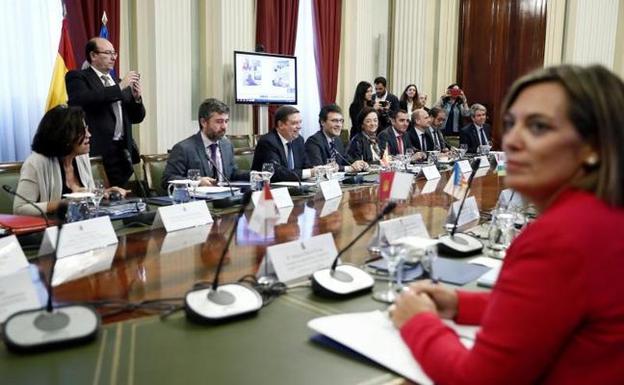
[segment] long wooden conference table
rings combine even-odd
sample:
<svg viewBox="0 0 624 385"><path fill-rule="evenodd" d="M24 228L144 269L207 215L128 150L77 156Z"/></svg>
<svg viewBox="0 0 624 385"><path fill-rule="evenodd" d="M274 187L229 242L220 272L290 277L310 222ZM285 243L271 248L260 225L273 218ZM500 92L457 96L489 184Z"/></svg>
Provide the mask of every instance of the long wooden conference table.
<svg viewBox="0 0 624 385"><path fill-rule="evenodd" d="M369 294L342 301L319 298L312 293L309 285L292 289L263 308L256 316L220 325L200 325L189 322L181 311L164 318L138 310L103 317L103 327L95 343L63 350L26 355L11 355L4 346L0 350L0 384L226 384L381 384L402 382L398 376L375 364L309 341L313 332L306 327L308 320L325 315L382 309L388 305L374 301ZM225 240L235 221L235 213L231 210L222 212L211 210L215 222L205 233L190 230L167 234L163 230L137 229L119 229L119 243L110 269L55 287L56 302L91 301L136 302L169 298L182 298L197 282L212 281ZM329 232L333 234L338 250L347 245L381 210L383 203L378 202L377 185L366 184L359 186L346 186L338 211L320 217L324 202L311 196L296 199L287 223L276 226L274 239L267 241L252 235L241 224L227 257L220 282L233 282L246 275L257 273L267 246ZM426 180L417 180L414 193L409 201L400 203L390 219L420 212L432 237L441 234L452 198L442 191L451 172L444 172L433 193L421 194ZM493 209L504 180L490 170L487 175L475 179L471 190L482 211ZM368 257L367 247L375 231L370 231L344 256L343 261L361 265ZM34 260L47 278L49 258ZM114 313L114 308L99 308L102 313ZM177 246L171 248L172 239ZM387 285L381 280L377 285Z"/></svg>

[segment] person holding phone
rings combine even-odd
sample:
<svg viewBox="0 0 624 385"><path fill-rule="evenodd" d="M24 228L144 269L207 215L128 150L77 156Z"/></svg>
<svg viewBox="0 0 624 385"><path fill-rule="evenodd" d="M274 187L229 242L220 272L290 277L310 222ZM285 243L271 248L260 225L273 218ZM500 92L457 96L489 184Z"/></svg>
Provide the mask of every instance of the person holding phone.
<svg viewBox="0 0 624 385"><path fill-rule="evenodd" d="M458 84L454 83L447 87L445 94L435 106L444 110L447 118L443 125L443 131L445 135L457 136L459 135L462 124L463 117L467 117L470 115L470 111L466 97L463 91Z"/></svg>
<svg viewBox="0 0 624 385"><path fill-rule="evenodd" d="M387 90L387 81L385 77L380 76L374 79L375 94L373 100L373 106L379 114L380 122L379 120L381 131L391 126L390 116L396 113L400 108L400 103L398 97Z"/></svg>

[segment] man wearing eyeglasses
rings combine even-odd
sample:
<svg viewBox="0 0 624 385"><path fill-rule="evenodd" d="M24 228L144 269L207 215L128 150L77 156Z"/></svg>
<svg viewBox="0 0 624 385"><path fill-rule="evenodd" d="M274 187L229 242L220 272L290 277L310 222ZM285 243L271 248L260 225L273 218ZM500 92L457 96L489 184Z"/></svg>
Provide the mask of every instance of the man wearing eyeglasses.
<svg viewBox="0 0 624 385"><path fill-rule="evenodd" d="M103 38L96 37L89 40L85 48L86 59L90 66L84 69L68 72L65 78L68 95L68 104L80 106L84 109L86 122L91 132L91 156L102 156L104 165L110 184L117 186L126 186L129 179L133 172L132 165L139 162L139 153L132 136L131 124L136 124L142 122L145 116L145 109L142 103L140 77L139 73L135 71L128 72L124 78L120 80L113 78L110 73L114 66L118 54L111 43Z"/></svg>

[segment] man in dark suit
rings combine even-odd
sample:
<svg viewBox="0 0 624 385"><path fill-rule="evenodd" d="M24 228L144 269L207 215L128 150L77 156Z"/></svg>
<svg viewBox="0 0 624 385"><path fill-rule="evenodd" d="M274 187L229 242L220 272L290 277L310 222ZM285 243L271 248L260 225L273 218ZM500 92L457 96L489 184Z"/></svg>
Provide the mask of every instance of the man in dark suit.
<svg viewBox="0 0 624 385"><path fill-rule="evenodd" d="M421 160L426 158L426 151L430 151L434 150L433 140L428 131L428 128L430 124L430 118L428 113L423 109L416 109L412 114L412 127L408 130L408 134L411 144L417 152L415 155L415 160Z"/></svg>
<svg viewBox="0 0 624 385"><path fill-rule="evenodd" d="M368 168L368 164L361 160L352 161L347 155L344 146L340 137L344 121L342 111L338 105L334 104L330 104L322 107L319 114L319 118L320 130L308 138L305 144L305 149L309 161L312 166L325 165L333 158L339 166L339 170L343 170L349 172L358 172Z"/></svg>
<svg viewBox="0 0 624 385"><path fill-rule="evenodd" d="M261 171L264 163L273 163L275 172L271 180L274 182L285 181L296 181L302 179L306 179L314 176L314 171L311 166L306 155L304 141L299 135L301 129L302 121L301 115L295 107L289 106L282 106L276 111L274 119L275 128L268 133L260 137L255 148L252 166L252 170Z"/></svg>
<svg viewBox="0 0 624 385"><path fill-rule="evenodd" d="M482 104L475 103L470 108L470 115L473 122L463 127L460 132L460 144L467 144L468 148L467 153L479 153L479 146L484 145L490 145L491 141L491 130L490 125L486 123L487 113L487 109Z"/></svg>
<svg viewBox="0 0 624 385"><path fill-rule="evenodd" d="M398 110L391 119L392 126L382 131L378 136L379 144L381 151L383 151L387 148L390 155L395 155L404 154L408 148L413 148L407 131L409 124L408 113L404 110Z"/></svg>
<svg viewBox="0 0 624 385"><path fill-rule="evenodd" d="M445 152L449 151L451 147L446 140L442 132L443 126L446 120L446 112L442 109L438 107L433 107L428 111L430 119L430 125L428 129L430 135L433 143L434 149L440 151Z"/></svg>
<svg viewBox="0 0 624 385"><path fill-rule="evenodd" d="M216 99L210 98L203 101L198 112L199 132L174 145L168 158L161 183L162 187L167 189L168 181L176 179L187 179L187 173L189 169L199 169L201 174L200 186L208 186L215 185L220 181L225 181L224 175L228 180L249 180L249 171L239 171L234 160L234 154L233 145L225 136L229 123L229 107L224 103Z"/></svg>
<svg viewBox="0 0 624 385"><path fill-rule="evenodd" d="M110 184L114 186L125 186L133 172L132 164L140 161L137 147L132 137L132 131L131 124L141 123L145 116L145 109L142 103L140 77L137 72L131 71L119 82L110 76L110 72L113 68L117 55L111 43L105 39L97 37L90 39L85 48L85 56L91 67L85 69L68 72L65 79L69 104L81 106L85 112L85 119L91 133L91 143L90 156L103 156L103 162Z"/></svg>
<svg viewBox="0 0 624 385"><path fill-rule="evenodd" d="M391 125L390 117L400 109L400 103L398 97L387 90L387 81L385 77L380 76L374 79L375 94L373 96L374 108L378 111L380 118L380 131L387 128Z"/></svg>

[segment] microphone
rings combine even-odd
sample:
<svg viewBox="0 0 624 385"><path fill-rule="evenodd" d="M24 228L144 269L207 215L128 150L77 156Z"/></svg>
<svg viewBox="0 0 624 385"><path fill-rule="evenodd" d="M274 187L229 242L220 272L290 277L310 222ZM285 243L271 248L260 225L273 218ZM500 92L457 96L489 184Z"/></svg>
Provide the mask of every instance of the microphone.
<svg viewBox="0 0 624 385"><path fill-rule="evenodd" d="M48 281L46 282L48 297L45 308L21 311L13 314L5 322L2 337L8 349L14 352L29 352L47 350L86 343L94 340L97 335L101 322L100 317L91 306L79 305L63 305L55 308L53 304L53 290L52 283L57 257L57 252L60 242L63 220L60 216L56 239ZM14 191L8 186L4 184L3 189L23 200L41 213L48 225L48 218L44 211L33 202ZM67 205L60 205L56 215L64 215Z"/></svg>
<svg viewBox="0 0 624 385"><path fill-rule="evenodd" d="M464 206L465 201L467 197L476 172L480 166L481 158L478 157L473 159L471 165L472 171L467 182L467 187L455 217L450 231L450 235L445 235L438 238L440 242L438 245L439 251L450 256L463 257L469 256L480 252L484 245L476 238L464 233L456 234L459 219Z"/></svg>
<svg viewBox="0 0 624 385"><path fill-rule="evenodd" d="M297 173L287 167L284 166L278 162L274 160L270 163L272 163L277 167L280 169L284 170L295 177L299 185L299 189L297 190L289 190L292 196L308 195L310 192L307 186L303 186L300 178Z"/></svg>
<svg viewBox="0 0 624 385"><path fill-rule="evenodd" d="M215 323L250 315L257 313L263 304L260 294L254 289L239 283L233 283L219 286L219 282L220 274L224 263L225 257L228 251L239 221L243 215L251 199L251 191L247 191L243 197L243 203L239 211L220 258L215 275L214 281L210 287L190 291L185 294L185 312L189 320L201 323Z"/></svg>
<svg viewBox="0 0 624 385"><path fill-rule="evenodd" d="M243 198L240 194L239 196L235 195L233 188L228 177L219 169L214 161L210 157L206 157L212 166L214 170L216 170L218 174L222 177L225 182L230 190L231 196L226 198L218 199L212 201L213 207L218 208L225 208L230 207L241 204Z"/></svg>
<svg viewBox="0 0 624 385"><path fill-rule="evenodd" d="M338 259L357 242L363 235L380 221L382 218L396 208L396 202L389 202L380 214L344 248L340 251L334 260L330 268L319 270L312 274L311 280L314 293L322 297L339 298L344 298L365 293L371 290L374 284L374 279L365 271L351 264L342 264L338 266Z"/></svg>

